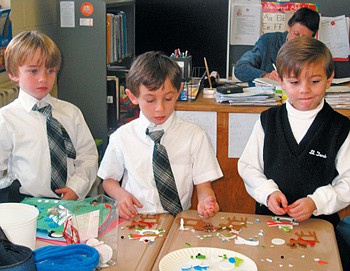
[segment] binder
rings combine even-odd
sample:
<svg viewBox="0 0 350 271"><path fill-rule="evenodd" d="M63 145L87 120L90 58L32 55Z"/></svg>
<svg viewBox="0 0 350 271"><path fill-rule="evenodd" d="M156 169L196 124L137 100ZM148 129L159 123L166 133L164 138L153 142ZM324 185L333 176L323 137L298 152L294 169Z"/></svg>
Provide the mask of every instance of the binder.
<svg viewBox="0 0 350 271"><path fill-rule="evenodd" d="M107 55L107 64L111 63L112 61L112 52L113 42L112 35L113 23L113 19L114 15L110 13L107 13L106 16L106 25L107 23L106 31L107 39L106 43L107 49L106 47Z"/></svg>
<svg viewBox="0 0 350 271"><path fill-rule="evenodd" d="M126 14L124 11L120 11L119 14L121 18L121 38L122 58L128 57L127 56L127 19Z"/></svg>
<svg viewBox="0 0 350 271"><path fill-rule="evenodd" d="M110 131L114 131L117 127L118 122L119 118L119 78L115 76L107 76L107 118L108 130Z"/></svg>

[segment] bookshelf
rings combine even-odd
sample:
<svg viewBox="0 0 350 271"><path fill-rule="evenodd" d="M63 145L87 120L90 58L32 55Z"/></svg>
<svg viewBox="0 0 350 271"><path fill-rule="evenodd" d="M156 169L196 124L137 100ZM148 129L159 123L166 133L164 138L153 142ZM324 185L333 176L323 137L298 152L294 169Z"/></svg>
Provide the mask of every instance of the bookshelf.
<svg viewBox="0 0 350 271"><path fill-rule="evenodd" d="M81 8L86 1L82 0L68 1L57 0L59 21L57 35L57 43L62 53L62 66L58 76L58 97L77 105L83 113L87 123L95 139L102 139L104 143L104 149L107 145L108 133L107 79L107 68L111 65L125 67L129 67L135 55L135 0L93 0L89 1L93 8L93 14L86 16L82 13ZM107 13L111 10L115 11L119 10L125 12L127 19L127 52L123 58L111 63L107 62L107 32L106 21ZM65 4L69 5L73 4L74 14L74 26L68 27L62 27L62 21L63 15L69 15L69 11L62 9Z"/></svg>

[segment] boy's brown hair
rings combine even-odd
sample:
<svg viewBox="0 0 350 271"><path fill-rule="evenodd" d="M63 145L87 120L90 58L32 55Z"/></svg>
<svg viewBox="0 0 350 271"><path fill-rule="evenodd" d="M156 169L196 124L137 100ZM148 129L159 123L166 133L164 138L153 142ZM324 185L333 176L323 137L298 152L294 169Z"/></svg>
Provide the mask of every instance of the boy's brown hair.
<svg viewBox="0 0 350 271"><path fill-rule="evenodd" d="M297 37L285 43L281 48L278 53L276 63L278 75L282 80L284 76L289 76L293 74L297 77L301 71L304 66L312 63L316 63L321 62L323 65L326 72L327 78L330 78L334 70L334 64L331 53L325 44L320 41L316 39L311 37L304 36L302 37Z"/></svg>
<svg viewBox="0 0 350 271"><path fill-rule="evenodd" d="M182 73L181 69L177 63L169 57L158 51L151 51L143 54L137 57L133 63L128 73L126 81L127 88L128 88L136 98L139 94L139 87L141 84L150 90L157 90L164 84L165 80L169 78L174 87L179 91L181 87L182 77Z"/></svg>
<svg viewBox="0 0 350 271"><path fill-rule="evenodd" d="M15 76L18 76L18 67L25 65L27 61L31 59L39 48L41 52L42 61L45 61L45 66L49 68L55 67L55 68L59 69L61 64L61 53L57 46L49 37L42 33L38 31L24 31L15 36L10 42L5 51L5 67L8 73ZM42 63L38 63L39 66Z"/></svg>

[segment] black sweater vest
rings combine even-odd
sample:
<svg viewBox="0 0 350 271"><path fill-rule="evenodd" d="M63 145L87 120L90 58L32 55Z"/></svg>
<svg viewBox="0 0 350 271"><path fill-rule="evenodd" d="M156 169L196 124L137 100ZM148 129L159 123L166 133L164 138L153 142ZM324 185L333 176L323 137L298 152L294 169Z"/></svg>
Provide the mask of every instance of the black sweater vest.
<svg viewBox="0 0 350 271"><path fill-rule="evenodd" d="M261 114L261 122L265 134L263 154L264 164L264 173L268 179L273 179L287 198L289 204L301 198L313 193L317 188L331 183L334 178L338 175L335 165L335 158L340 148L347 137L350 129L350 123L349 119L335 111L325 102L323 108L317 115L306 134L299 144L295 141L288 119L286 105L269 109Z"/></svg>

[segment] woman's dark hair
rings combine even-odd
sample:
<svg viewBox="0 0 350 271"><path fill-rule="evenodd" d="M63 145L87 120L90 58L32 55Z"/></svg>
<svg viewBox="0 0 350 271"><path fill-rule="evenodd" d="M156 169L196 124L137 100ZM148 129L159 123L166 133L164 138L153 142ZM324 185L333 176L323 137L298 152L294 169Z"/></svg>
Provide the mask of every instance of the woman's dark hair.
<svg viewBox="0 0 350 271"><path fill-rule="evenodd" d="M289 20L288 22L288 26L291 27L295 24L298 23L305 26L306 27L313 32L313 37L315 36L319 28L320 17L317 11L315 11L305 7L306 8L301 8L297 10Z"/></svg>

